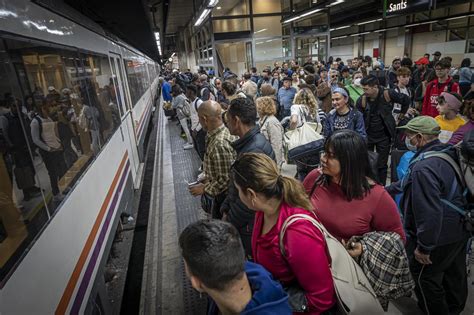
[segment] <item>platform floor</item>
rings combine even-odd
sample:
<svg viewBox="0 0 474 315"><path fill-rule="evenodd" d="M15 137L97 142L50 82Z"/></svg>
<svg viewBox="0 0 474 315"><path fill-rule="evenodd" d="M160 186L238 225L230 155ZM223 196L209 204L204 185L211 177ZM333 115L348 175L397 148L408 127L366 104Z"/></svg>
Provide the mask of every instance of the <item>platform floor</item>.
<svg viewBox="0 0 474 315"><path fill-rule="evenodd" d="M190 181L196 178L200 164L197 153L193 150L183 150L182 146L185 142L180 136L180 128L175 121L168 121L157 105L157 138L156 144L154 161L155 165L153 173L144 176L153 176L153 189L150 204L147 239L145 255L140 306L140 314L205 314L206 296L201 297L191 286L185 275L182 259L179 252L178 239L179 233L190 223L205 217L205 213L200 209L200 200L190 195L187 189L186 181ZM390 305L389 310L386 314L405 314L410 315L423 314L417 307L415 301L410 298L403 298ZM468 304L463 314L474 314L474 277L469 278L469 293ZM284 166L283 173L287 175L293 175L295 171L294 166Z"/></svg>

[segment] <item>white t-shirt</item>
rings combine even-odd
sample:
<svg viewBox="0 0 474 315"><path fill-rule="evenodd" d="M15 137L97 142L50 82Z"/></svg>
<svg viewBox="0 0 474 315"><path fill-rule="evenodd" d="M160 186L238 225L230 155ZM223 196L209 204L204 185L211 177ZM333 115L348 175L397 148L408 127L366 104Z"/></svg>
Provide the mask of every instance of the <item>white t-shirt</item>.
<svg viewBox="0 0 474 315"><path fill-rule="evenodd" d="M308 121L312 121L313 119L310 114L309 108L305 105L296 104L291 106L290 110L291 112L291 116L296 115L298 120L297 121L297 126L301 126L304 122Z"/></svg>
<svg viewBox="0 0 474 315"><path fill-rule="evenodd" d="M192 103L191 101L191 111L190 109L191 117L191 130L198 131L202 128L199 122L198 112L197 111L203 102L200 98L196 98Z"/></svg>

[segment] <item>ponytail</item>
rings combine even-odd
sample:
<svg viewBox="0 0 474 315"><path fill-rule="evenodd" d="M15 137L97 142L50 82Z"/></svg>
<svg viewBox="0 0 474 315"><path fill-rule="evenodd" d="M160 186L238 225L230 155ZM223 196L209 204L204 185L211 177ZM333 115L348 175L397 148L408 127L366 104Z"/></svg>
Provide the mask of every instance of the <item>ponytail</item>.
<svg viewBox="0 0 474 315"><path fill-rule="evenodd" d="M234 175L233 177L236 184L243 189L251 189L256 192L264 194L268 198L278 198L292 207L302 208L309 211L313 209L312 205L306 193L302 184L298 181L292 178L280 175L278 167L274 161L264 154L258 153L244 153L232 166Z"/></svg>
<svg viewBox="0 0 474 315"><path fill-rule="evenodd" d="M312 211L313 207L307 195L301 182L297 181L296 179L284 176L280 176L279 181L282 187L281 192L282 190L282 197L283 201L293 207L303 208L304 210Z"/></svg>

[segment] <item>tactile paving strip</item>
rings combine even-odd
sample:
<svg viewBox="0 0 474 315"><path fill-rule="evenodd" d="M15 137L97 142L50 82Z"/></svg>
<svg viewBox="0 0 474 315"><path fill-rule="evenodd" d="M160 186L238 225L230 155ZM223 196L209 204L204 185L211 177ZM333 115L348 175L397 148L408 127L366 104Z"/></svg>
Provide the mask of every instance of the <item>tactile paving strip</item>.
<svg viewBox="0 0 474 315"><path fill-rule="evenodd" d="M200 199L192 196L188 191L186 181L190 182L196 179L201 162L195 150L185 150L181 147L186 143L180 136L181 128L173 121L168 124L171 146L174 185L178 235L182 232L187 225L200 219L205 217L200 205ZM185 314L194 314L198 315L205 314L207 301L206 297L199 295L192 287L186 276L184 269L184 263L181 262L183 293L183 301Z"/></svg>

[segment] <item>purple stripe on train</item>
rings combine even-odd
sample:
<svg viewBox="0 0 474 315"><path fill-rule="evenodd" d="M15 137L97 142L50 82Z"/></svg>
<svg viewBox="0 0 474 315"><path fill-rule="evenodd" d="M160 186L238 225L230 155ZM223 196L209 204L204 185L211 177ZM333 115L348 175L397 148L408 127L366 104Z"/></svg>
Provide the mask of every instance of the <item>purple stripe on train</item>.
<svg viewBox="0 0 474 315"><path fill-rule="evenodd" d="M85 294L88 286L90 282L94 269L97 263L98 257L103 245L108 228L111 222L112 216L114 212L119 200L119 196L122 190L124 183L129 171L130 163L128 160L120 180L119 185L115 193L111 204L109 208L105 222L102 227L96 244L83 277L71 310L71 314L79 314L80 308L84 299Z"/></svg>

